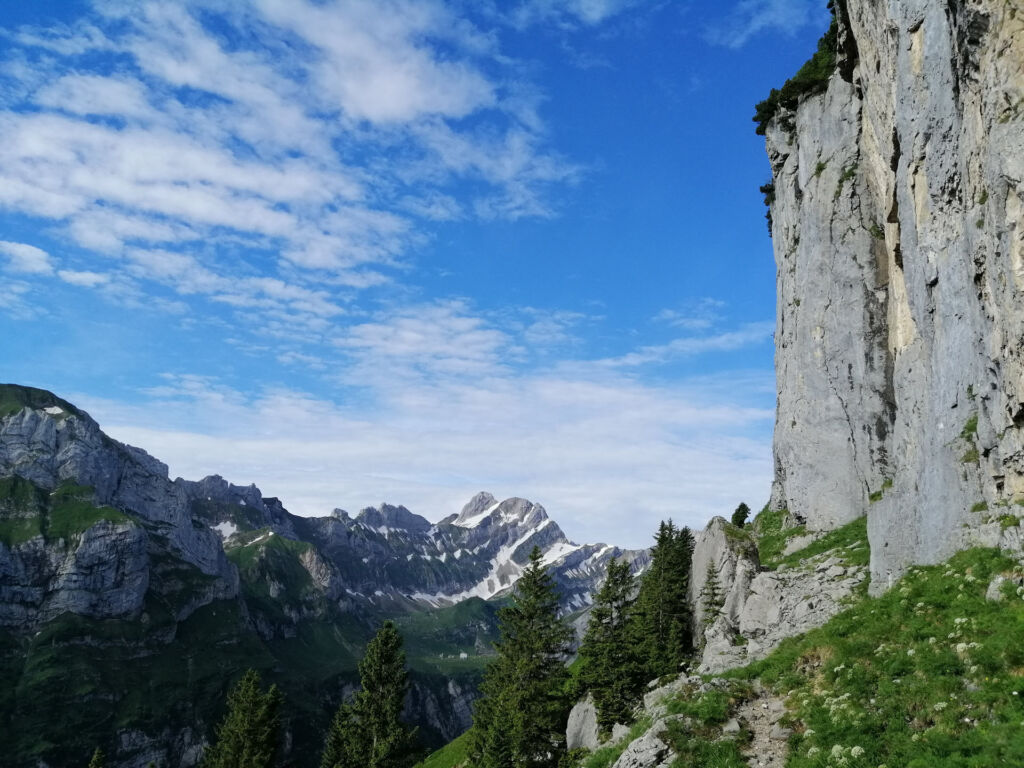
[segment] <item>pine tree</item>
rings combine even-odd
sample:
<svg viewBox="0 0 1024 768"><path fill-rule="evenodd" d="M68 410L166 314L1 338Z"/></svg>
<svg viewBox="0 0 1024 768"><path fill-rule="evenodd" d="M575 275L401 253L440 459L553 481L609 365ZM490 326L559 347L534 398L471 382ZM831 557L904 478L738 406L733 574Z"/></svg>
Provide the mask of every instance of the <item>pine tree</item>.
<svg viewBox="0 0 1024 768"><path fill-rule="evenodd" d="M739 528L743 528L749 516L750 510L749 506L745 503L741 502L733 513L731 520L732 524Z"/></svg>
<svg viewBox="0 0 1024 768"><path fill-rule="evenodd" d="M553 580L543 567L541 549L534 547L529 564L516 584L510 604L498 611L501 640L496 644L497 658L488 665L481 688L481 697L475 705L469 764L477 768L556 768L564 751L565 727L569 706L566 690L569 675L564 664L572 632L558 618L558 597Z"/></svg>
<svg viewBox="0 0 1024 768"><path fill-rule="evenodd" d="M365 747L361 737L360 729L351 705L343 703L336 711L327 735L321 761L321 768L361 768L362 764L361 752Z"/></svg>
<svg viewBox="0 0 1024 768"><path fill-rule="evenodd" d="M602 730L608 730L616 723L628 723L647 681L647 675L640 648L634 641L634 595L635 579L627 562L613 559L608 562L607 576L595 598L586 632L579 653L583 661L581 682L593 695L598 714L598 724Z"/></svg>
<svg viewBox="0 0 1024 768"><path fill-rule="evenodd" d="M105 768L105 754L98 746L94 752L87 768Z"/></svg>
<svg viewBox="0 0 1024 768"><path fill-rule="evenodd" d="M677 529L670 520L660 524L652 550L651 565L643 577L637 602L636 641L642 648L648 679L676 673L692 651L692 616L688 597L689 577L693 547L693 538L688 528Z"/></svg>
<svg viewBox="0 0 1024 768"><path fill-rule="evenodd" d="M703 611L703 623L706 628L715 622L724 603L724 598L718 578L718 572L713 562L709 562L704 585L701 591L701 604Z"/></svg>
<svg viewBox="0 0 1024 768"><path fill-rule="evenodd" d="M361 687L351 704L343 704L336 714L326 741L320 768L405 768L415 762L417 755L415 732L399 719L408 687L405 653L402 649L402 638L393 622L385 621L369 645L359 667Z"/></svg>
<svg viewBox="0 0 1024 768"><path fill-rule="evenodd" d="M278 748L280 721L281 694L275 685L264 693L261 688L260 676L255 670L249 669L228 695L228 711L216 732L216 742L204 751L201 768L268 768L273 764Z"/></svg>

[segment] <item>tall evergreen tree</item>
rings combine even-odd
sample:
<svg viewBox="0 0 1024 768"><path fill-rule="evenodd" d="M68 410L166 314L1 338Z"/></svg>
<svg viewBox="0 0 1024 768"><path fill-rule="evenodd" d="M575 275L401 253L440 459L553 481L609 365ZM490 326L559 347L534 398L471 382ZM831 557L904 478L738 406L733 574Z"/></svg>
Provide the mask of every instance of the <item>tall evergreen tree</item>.
<svg viewBox="0 0 1024 768"><path fill-rule="evenodd" d="M688 597L689 579L694 541L691 532L685 527L678 530L670 520L661 522L652 550L651 565L643 577L637 602L638 619L635 625L637 642L641 645L649 678L676 673L692 651L692 616Z"/></svg>
<svg viewBox="0 0 1024 768"><path fill-rule="evenodd" d="M701 605L703 612L703 623L705 627L710 626L717 618L724 604L724 596L718 578L718 572L713 562L709 561L704 584L701 591Z"/></svg>
<svg viewBox="0 0 1024 768"><path fill-rule="evenodd" d="M204 751L200 768L268 768L274 764L279 745L281 694L275 685L266 692L262 692L260 677L255 670L249 669L228 695L228 710L216 733L216 741Z"/></svg>
<svg viewBox="0 0 1024 768"><path fill-rule="evenodd" d="M481 697L475 705L469 764L477 768L556 768L564 751L565 726L569 707L566 691L568 676L565 661L572 632L558 618L558 598L554 582L543 565L541 550L536 546L531 553L529 564L516 584L510 604L498 612L501 640L496 644L497 658L488 665L481 688Z"/></svg>
<svg viewBox="0 0 1024 768"><path fill-rule="evenodd" d="M368 646L359 668L361 688L356 694L351 704L343 704L336 713L326 740L320 768L405 768L413 764L418 756L415 733L400 718L408 686L405 654L402 648L402 638L393 622L386 620Z"/></svg>
<svg viewBox="0 0 1024 768"><path fill-rule="evenodd" d="M586 632L579 653L583 661L581 682L593 695L598 714L598 724L602 730L608 730L616 723L628 723L648 679L642 652L635 641L634 619L635 580L628 562L613 559L608 562L607 576L595 598Z"/></svg>
<svg viewBox="0 0 1024 768"><path fill-rule="evenodd" d="M105 768L105 754L98 746L94 752L87 768Z"/></svg>

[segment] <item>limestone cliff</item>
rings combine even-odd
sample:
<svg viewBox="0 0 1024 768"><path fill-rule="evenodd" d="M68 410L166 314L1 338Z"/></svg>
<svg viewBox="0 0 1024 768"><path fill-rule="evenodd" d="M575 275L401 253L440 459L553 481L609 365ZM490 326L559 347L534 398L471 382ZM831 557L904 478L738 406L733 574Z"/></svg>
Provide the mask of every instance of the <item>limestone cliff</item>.
<svg viewBox="0 0 1024 768"><path fill-rule="evenodd" d="M778 407L774 449L776 469L772 506L788 509L812 530L829 530L868 512L873 590L884 589L911 564L939 562L970 542L991 509L1024 499L1024 103L1024 8L1015 0L843 0L837 4L839 61L825 91L802 98L794 110L781 109L766 127L775 191L772 232L778 273L777 344Z"/></svg>

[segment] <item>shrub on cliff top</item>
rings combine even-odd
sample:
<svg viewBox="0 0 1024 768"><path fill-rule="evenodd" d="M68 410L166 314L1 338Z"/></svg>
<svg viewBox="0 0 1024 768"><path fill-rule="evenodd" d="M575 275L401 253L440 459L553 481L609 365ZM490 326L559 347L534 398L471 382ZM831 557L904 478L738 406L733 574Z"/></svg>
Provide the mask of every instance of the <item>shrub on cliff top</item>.
<svg viewBox="0 0 1024 768"><path fill-rule="evenodd" d="M781 89L771 89L768 98L757 104L753 120L757 123L756 134L765 135L768 124L781 107L788 110L795 109L801 98L808 95L823 92L837 64L838 26L834 5L830 3L832 18L831 26L819 41L817 50L814 54Z"/></svg>

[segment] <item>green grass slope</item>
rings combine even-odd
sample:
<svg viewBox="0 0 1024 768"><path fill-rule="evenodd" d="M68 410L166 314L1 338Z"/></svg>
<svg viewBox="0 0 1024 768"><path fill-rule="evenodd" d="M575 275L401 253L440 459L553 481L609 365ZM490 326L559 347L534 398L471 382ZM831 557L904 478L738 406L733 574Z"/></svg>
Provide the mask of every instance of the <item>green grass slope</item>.
<svg viewBox="0 0 1024 768"><path fill-rule="evenodd" d="M130 518L123 513L110 507L98 506L93 503L92 488L65 483L49 494L26 479L16 477L0 478L0 542L11 548L39 536L50 542L60 539L69 542L97 523L103 521L118 523L128 522Z"/></svg>
<svg viewBox="0 0 1024 768"><path fill-rule="evenodd" d="M417 764L416 768L461 768L465 765L469 748L469 736L467 732L428 756L425 760Z"/></svg>
<svg viewBox="0 0 1024 768"><path fill-rule="evenodd" d="M916 568L882 597L862 599L822 627L803 636L786 641L767 659L731 673L737 678L756 679L786 694L793 730L787 767L806 768L840 765L850 768L971 768L1024 765L1024 591L1024 572L1018 563L997 550L977 549L959 554L944 565ZM997 574L1005 577L1000 600L985 599L989 583Z"/></svg>
<svg viewBox="0 0 1024 768"><path fill-rule="evenodd" d="M61 408L67 415L84 416L83 412L70 403L58 397L49 391L15 384L0 384L0 419L15 413L26 407L34 409L41 409L51 407Z"/></svg>

